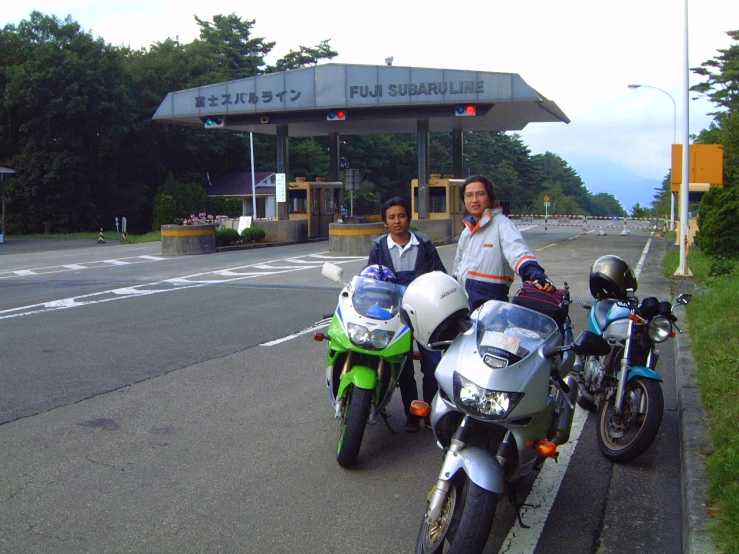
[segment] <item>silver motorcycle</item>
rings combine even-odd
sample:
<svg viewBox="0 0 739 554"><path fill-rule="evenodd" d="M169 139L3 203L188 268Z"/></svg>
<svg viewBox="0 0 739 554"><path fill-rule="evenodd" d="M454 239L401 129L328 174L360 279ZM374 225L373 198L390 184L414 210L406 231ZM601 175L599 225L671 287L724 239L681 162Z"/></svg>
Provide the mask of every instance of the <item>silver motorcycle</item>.
<svg viewBox="0 0 739 554"><path fill-rule="evenodd" d="M409 285L403 299L403 314L414 329L414 335L422 344L446 351L435 373L440 388L430 407L419 401L412 408L418 416L429 414L434 434L445 455L438 479L430 494L416 544L417 554L449 552L477 553L482 551L492 528L498 499L510 492L514 483L542 465L548 457L557 457L557 446L568 441L573 418L577 389L568 373L578 355L603 355L609 346L596 334L586 331L573 341L569 316L561 326L546 314L506 302L488 301L466 319L460 316L460 305L447 301L463 291L451 277L432 275L421 277Z"/></svg>

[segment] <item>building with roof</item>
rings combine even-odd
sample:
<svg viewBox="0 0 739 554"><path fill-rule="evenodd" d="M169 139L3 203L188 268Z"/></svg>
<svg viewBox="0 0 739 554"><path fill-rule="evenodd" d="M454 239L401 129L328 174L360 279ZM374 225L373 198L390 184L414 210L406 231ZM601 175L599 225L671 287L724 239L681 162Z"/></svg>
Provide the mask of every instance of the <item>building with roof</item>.
<svg viewBox="0 0 739 554"><path fill-rule="evenodd" d="M236 172L210 182L206 190L208 196L221 196L240 199L242 203L242 215L255 217L258 219L277 218L276 189L276 172L254 172L254 182L252 182L252 172ZM256 205L257 213L253 215L253 195L256 195Z"/></svg>
<svg viewBox="0 0 739 554"><path fill-rule="evenodd" d="M339 135L416 132L418 148L418 212L420 218L427 218L430 200L426 190L429 173L429 132L451 132L453 140L453 176L463 179L463 131L518 131L533 122L569 122L568 118L556 104L531 87L517 74L507 73L378 65L328 64L268 74L172 92L165 97L152 119L164 123L203 126L213 129L276 135L276 173L289 174L288 137L329 136L329 182L339 181ZM287 219L287 204L278 202L279 219Z"/></svg>

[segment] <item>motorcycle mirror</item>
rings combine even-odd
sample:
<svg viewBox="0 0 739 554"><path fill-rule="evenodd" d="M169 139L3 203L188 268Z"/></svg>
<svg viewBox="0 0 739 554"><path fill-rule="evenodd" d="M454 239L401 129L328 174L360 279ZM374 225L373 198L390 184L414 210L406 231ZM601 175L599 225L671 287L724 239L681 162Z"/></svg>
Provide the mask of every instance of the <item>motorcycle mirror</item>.
<svg viewBox="0 0 739 554"><path fill-rule="evenodd" d="M583 331L575 340L573 344L573 348L576 354L583 355L600 356L607 355L611 350L610 346L606 340L600 336L590 331Z"/></svg>
<svg viewBox="0 0 739 554"><path fill-rule="evenodd" d="M325 262L322 268L322 276L323 276L335 282L340 283L342 282L343 274L343 268L337 265L331 263Z"/></svg>

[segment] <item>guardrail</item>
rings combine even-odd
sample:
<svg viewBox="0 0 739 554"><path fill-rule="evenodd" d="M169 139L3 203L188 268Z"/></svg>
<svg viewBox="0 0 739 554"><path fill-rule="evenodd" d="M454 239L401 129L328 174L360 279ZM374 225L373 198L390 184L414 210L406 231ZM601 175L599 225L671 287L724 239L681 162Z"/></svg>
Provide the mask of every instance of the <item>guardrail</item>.
<svg viewBox="0 0 739 554"><path fill-rule="evenodd" d="M637 230L646 230L663 232L667 230L668 222L666 218L643 218L571 215L525 214L511 214L507 217L520 224L544 225L546 231L549 226L569 226L580 227L583 234L595 229L608 229L615 230L619 229L626 234L632 229Z"/></svg>

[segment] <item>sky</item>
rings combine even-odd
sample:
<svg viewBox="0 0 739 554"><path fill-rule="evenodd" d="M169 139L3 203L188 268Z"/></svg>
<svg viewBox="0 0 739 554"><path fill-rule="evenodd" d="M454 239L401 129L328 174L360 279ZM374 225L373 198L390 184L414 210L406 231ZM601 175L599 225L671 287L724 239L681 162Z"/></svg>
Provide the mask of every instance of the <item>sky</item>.
<svg viewBox="0 0 739 554"><path fill-rule="evenodd" d="M402 66L517 73L542 95L556 102L572 123L532 123L519 133L533 155L550 151L562 157L579 173L591 193L612 192L629 211L636 201L647 206L670 168L670 145L675 135L681 144L685 135L685 40L684 7L688 1L688 46L690 67L697 67L733 44L725 32L739 29L739 0L623 0L609 3L590 0L529 1L469 0L465 2L427 3L380 0L359 3L334 0L239 2L210 2L186 0L32 0L29 8L24 2L4 3L0 24L17 24L35 10L64 19L68 14L87 31L111 44L142 48L172 37L186 44L200 35L194 16L210 21L213 15L234 13L244 20L255 20L251 35L277 43L267 59L270 64L300 46L314 46L326 38L339 56L330 61L337 63L380 65L391 55L395 66ZM689 103L689 132L694 135L710 125L715 105L691 92ZM701 81L701 77L690 74L690 86ZM627 84L657 86L631 90Z"/></svg>

